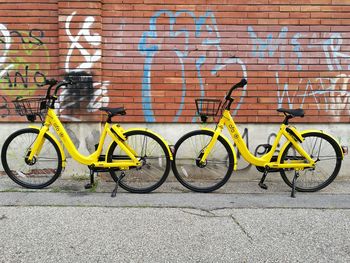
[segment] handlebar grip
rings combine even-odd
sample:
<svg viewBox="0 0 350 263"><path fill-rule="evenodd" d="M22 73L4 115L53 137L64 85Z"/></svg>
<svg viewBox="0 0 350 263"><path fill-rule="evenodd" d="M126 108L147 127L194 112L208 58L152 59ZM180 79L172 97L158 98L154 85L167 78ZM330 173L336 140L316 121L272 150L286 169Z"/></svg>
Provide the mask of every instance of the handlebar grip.
<svg viewBox="0 0 350 263"><path fill-rule="evenodd" d="M246 79L242 79L237 85L238 85L237 88L241 87L242 88L247 84L247 80Z"/></svg>
<svg viewBox="0 0 350 263"><path fill-rule="evenodd" d="M58 82L58 81L54 79L49 79L51 80L46 79L45 81L45 85L48 85L53 86L57 84Z"/></svg>
<svg viewBox="0 0 350 263"><path fill-rule="evenodd" d="M247 80L245 79L241 79L241 81L233 86L232 88L234 89L238 88L242 88L247 84Z"/></svg>
<svg viewBox="0 0 350 263"><path fill-rule="evenodd" d="M58 91L60 87L69 85L73 85L77 83L76 82L69 78L61 82L57 85L55 89L54 94L56 96Z"/></svg>

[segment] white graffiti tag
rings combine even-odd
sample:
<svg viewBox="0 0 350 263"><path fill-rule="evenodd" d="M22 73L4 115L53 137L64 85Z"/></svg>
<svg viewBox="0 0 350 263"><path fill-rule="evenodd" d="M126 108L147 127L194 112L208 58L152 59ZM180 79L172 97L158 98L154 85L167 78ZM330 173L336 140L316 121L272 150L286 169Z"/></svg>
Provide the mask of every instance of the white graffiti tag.
<svg viewBox="0 0 350 263"><path fill-rule="evenodd" d="M77 71L92 68L93 64L101 59L101 50L99 47L101 44L101 36L96 33L91 35L90 28L96 20L91 16L86 17L81 29L76 36L72 36L70 28L70 24L76 12L74 12L69 16L68 16L66 20L65 27L66 33L70 40L71 44L67 54L66 59L65 66L66 72L72 71L70 68L70 59L74 50L77 49L79 50L80 54L84 56L85 62L81 63L78 67L72 70ZM90 54L89 50L83 47L79 40L83 36L86 42L93 46L98 47L94 54Z"/></svg>
<svg viewBox="0 0 350 263"><path fill-rule="evenodd" d="M330 38L323 43L323 48L327 62L327 63L329 70L342 70L341 62L340 59L350 59L350 55L345 53L340 52L343 41L342 35L339 33L333 33ZM350 66L348 65L347 69L344 70L349 70Z"/></svg>
<svg viewBox="0 0 350 263"><path fill-rule="evenodd" d="M77 34L73 36L71 30L71 24L73 17L77 14L74 12L69 16L67 18L65 24L66 33L71 43L65 61L65 71L72 77L77 77L81 79L81 83L77 83L78 87L71 87L71 89L63 90L61 94L60 103L61 105L60 112L62 112L66 109L76 108L80 108L81 106L80 102L86 106L86 112L94 112L103 106L107 106L109 102L108 91L109 81L92 82L92 71L94 64L101 59L101 36L97 33L92 33L91 30L95 22L95 18L91 16L86 17ZM72 66L71 59L73 56L83 57L82 63ZM60 115L63 117L74 121L78 121L81 119L68 115ZM80 98L72 100L72 96L77 96ZM77 49L79 54L73 53ZM86 47L86 45L90 45L90 47ZM87 105L83 103L87 101ZM87 81L82 80L86 78Z"/></svg>
<svg viewBox="0 0 350 263"><path fill-rule="evenodd" d="M10 33L7 29L5 25L1 24L0 25L0 31L1 35L0 37L3 37L0 39L0 43L2 43L4 44L3 53L0 57L0 67L6 60L6 56L10 48L11 44L11 38Z"/></svg>
<svg viewBox="0 0 350 263"><path fill-rule="evenodd" d="M13 64L8 65L6 68L1 70L3 64L6 62L7 56L6 56L10 49L11 43L11 38L10 33L4 24L0 24L0 34L1 32L0 39L0 43L3 43L3 53L0 57L0 79L7 71L7 70L13 67Z"/></svg>

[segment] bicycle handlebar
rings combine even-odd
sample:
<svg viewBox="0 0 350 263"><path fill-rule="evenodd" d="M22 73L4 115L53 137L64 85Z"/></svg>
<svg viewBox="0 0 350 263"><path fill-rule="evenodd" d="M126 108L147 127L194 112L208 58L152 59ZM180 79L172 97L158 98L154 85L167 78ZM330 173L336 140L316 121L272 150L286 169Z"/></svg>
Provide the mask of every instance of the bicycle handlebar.
<svg viewBox="0 0 350 263"><path fill-rule="evenodd" d="M75 83L70 79L59 82L58 80L54 79L49 79L51 80L46 79L44 85L49 85L49 88L47 89L46 98L50 98L51 89L56 85L57 85L54 92L54 96L56 96L59 88L70 84L71 85Z"/></svg>
<svg viewBox="0 0 350 263"><path fill-rule="evenodd" d="M44 85L48 85L52 86L57 84L59 82L55 79L47 79L46 78L45 83Z"/></svg>
<svg viewBox="0 0 350 263"><path fill-rule="evenodd" d="M225 98L227 100L231 99L231 94L233 91L234 90L238 88L242 88L247 84L247 80L243 78L240 82L232 86L230 90L227 94Z"/></svg>
<svg viewBox="0 0 350 263"><path fill-rule="evenodd" d="M232 104L234 100L231 96L231 95L233 91L234 90L238 88L242 88L247 84L247 80L245 79L240 79L242 80L238 83L232 86L231 88L225 97L226 101L228 101L228 102L225 108L226 110L230 110L231 104Z"/></svg>
<svg viewBox="0 0 350 263"><path fill-rule="evenodd" d="M75 83L70 79L67 80L63 81L59 83L56 87L54 92L54 96L56 96L59 88L63 86L71 85Z"/></svg>

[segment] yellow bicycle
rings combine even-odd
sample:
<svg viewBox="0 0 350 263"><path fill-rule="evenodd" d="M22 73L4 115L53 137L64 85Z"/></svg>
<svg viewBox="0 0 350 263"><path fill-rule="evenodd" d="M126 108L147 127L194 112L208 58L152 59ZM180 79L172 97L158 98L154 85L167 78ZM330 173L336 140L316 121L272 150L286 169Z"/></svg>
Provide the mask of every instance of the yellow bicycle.
<svg viewBox="0 0 350 263"><path fill-rule="evenodd" d="M7 138L2 148L1 159L4 170L13 181L26 188L38 189L46 187L54 182L59 176L66 165L66 157L60 140L74 160L82 164L87 165L90 170L90 182L85 188L91 188L94 182L94 172L108 171L117 185L112 195L115 195L118 185L129 192L140 193L151 192L160 186L166 179L169 173L172 154L168 145L162 137L150 130L141 128L125 130L118 124L111 124L113 117L117 115L126 115L124 107L116 108L103 107L99 109L107 113L107 120L102 131L98 144L95 145L96 151L88 156L79 153L55 112L55 103L58 98L57 93L60 87L75 84L70 80L59 82L53 79L45 82L49 86L45 98L26 98L14 100L15 109L19 115L26 115L29 121L33 121L39 116L42 122L42 127L32 126L16 131ZM105 141L108 134L113 140L108 146L106 154L102 154ZM50 131L50 126L56 132L60 141ZM53 86L56 86L53 95L49 95Z"/></svg>
<svg viewBox="0 0 350 263"><path fill-rule="evenodd" d="M237 158L232 144L222 133L224 126L227 128L238 150L245 160L256 167L263 175L259 183L260 188L268 189L264 181L269 172L280 172L285 183L292 188L292 196L298 191L310 192L319 190L330 184L338 174L343 158L344 150L333 137L320 130L307 130L299 132L295 127L289 125L289 120L295 117L303 117L305 112L301 109L276 109L284 114L285 118L272 145L267 144L261 145L264 149L263 156L257 157L249 151L230 113L230 107L234 100L231 96L233 90L244 87L248 82L244 79L232 87L225 97L224 101L208 99L196 99L197 110L202 122L206 122L208 117L214 117L221 111L222 115L214 130L206 128L189 132L179 139L175 145L174 159L172 165L174 175L181 184L192 191L203 192L210 192L218 189L226 183L237 166ZM278 154L274 154L283 135L286 140Z"/></svg>

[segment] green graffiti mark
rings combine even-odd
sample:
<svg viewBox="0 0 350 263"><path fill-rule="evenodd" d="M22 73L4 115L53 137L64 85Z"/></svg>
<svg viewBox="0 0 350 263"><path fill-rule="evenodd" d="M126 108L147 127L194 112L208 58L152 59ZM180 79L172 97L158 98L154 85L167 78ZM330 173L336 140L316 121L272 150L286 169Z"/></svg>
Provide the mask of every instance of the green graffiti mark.
<svg viewBox="0 0 350 263"><path fill-rule="evenodd" d="M4 71L0 79L0 87L4 95L13 97L22 96L32 96L37 92L38 88L42 86L48 74L48 70L42 68L42 65L50 65L50 54L47 46L40 41L40 44L36 42L35 43L27 39L33 38L31 30L30 32L16 32L16 35L21 36L22 42L16 50L11 49L7 54L7 59L2 68L11 67ZM40 58L40 62L36 61L36 58Z"/></svg>

